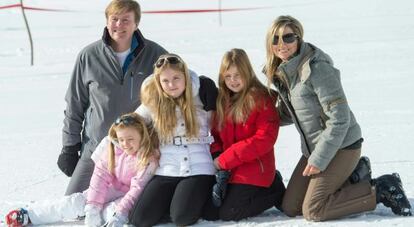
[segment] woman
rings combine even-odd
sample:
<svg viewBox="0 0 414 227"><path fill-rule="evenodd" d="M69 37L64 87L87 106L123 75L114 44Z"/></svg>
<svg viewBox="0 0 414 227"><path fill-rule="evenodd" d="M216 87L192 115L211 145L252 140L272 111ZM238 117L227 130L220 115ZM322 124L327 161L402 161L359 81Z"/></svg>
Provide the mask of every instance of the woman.
<svg viewBox="0 0 414 227"><path fill-rule="evenodd" d="M140 199L131 213L131 223L136 226L152 226L158 223L165 217L170 216L173 223L179 226L185 226L193 224L198 220L202 213L202 209L210 194L210 190L214 182L214 176L215 170L210 153L210 143L214 140L210 135L210 123L211 107L202 94L209 94L215 101L217 90L213 81L205 77L200 77L189 71L184 61L178 56L174 54L161 55L154 66L154 73L144 83L141 92L142 105L136 111L146 119L148 123L152 123L159 137L161 158L154 177L146 187Z"/></svg>
<svg viewBox="0 0 414 227"><path fill-rule="evenodd" d="M354 184L345 183L357 165L361 152L362 139L360 127L350 109L341 84L339 71L333 65L331 58L325 53L313 45L303 41L303 28L299 21L290 16L280 16L273 22L268 31L266 39L267 61L264 70L269 82L274 85L279 94L278 105L283 124L294 123L301 137L303 155L299 161L290 179L282 204L282 209L287 215L292 217L303 214L307 220L320 221L338 218L347 215L375 209L377 203L381 202L386 206L390 207L395 214L407 216L411 214L411 207L402 187L400 178L397 173L382 176L376 179L359 181Z"/></svg>

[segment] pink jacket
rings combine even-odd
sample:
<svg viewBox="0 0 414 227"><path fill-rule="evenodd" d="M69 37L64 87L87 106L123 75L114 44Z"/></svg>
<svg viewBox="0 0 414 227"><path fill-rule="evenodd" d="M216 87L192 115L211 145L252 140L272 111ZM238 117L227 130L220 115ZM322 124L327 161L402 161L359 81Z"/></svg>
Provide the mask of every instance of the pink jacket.
<svg viewBox="0 0 414 227"><path fill-rule="evenodd" d="M156 161L151 161L147 167L137 170L137 155L129 155L120 148L115 145L115 175L110 174L107 167L108 165L108 146L110 142L106 136L95 150L92 158L95 162L95 167L87 193L87 203L103 208L102 207L107 203L112 201L114 196L109 194L115 191L121 192L122 197L116 206L116 212L127 216L133 205L138 199L144 188L154 174L158 164Z"/></svg>

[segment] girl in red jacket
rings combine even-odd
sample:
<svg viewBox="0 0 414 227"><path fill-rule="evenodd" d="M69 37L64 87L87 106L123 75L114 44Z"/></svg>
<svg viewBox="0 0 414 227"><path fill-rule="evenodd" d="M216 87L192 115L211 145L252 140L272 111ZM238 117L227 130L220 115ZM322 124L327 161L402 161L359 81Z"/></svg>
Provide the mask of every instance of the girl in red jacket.
<svg viewBox="0 0 414 227"><path fill-rule="evenodd" d="M227 220L238 220L257 215L274 206L279 207L285 190L281 176L276 170L275 166L274 145L277 138L279 127L279 117L275 105L275 97L256 77L246 53L241 49L233 49L225 53L220 67L219 78L219 92L217 100L217 111L213 118L212 132L215 142L210 146L215 166L218 171L216 175L217 183L213 188L212 202L216 208L209 204L206 205L205 219L210 220L218 219Z"/></svg>

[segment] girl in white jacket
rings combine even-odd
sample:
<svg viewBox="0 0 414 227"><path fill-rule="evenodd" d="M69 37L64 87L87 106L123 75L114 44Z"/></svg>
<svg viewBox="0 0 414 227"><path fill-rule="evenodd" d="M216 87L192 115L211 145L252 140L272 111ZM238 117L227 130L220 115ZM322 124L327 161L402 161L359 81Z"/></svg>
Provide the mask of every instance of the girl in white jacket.
<svg viewBox="0 0 414 227"><path fill-rule="evenodd" d="M159 155L155 149L156 141L151 139L152 136L147 127L144 120L137 113L129 113L121 116L114 122L109 130L108 136L103 139L93 154L92 158L95 162L95 168L91 180L89 188L82 193L75 193L54 201L45 201L38 203L31 204L30 206L11 211L6 217L6 222L8 226L24 226L30 223L36 225L41 224L54 223L66 220L73 220L85 216L85 224L88 226L100 226L107 220L106 226L121 226L128 221L128 213L132 206L139 197L145 186L153 175L158 164L157 160ZM116 202L107 206L112 200ZM104 210L105 205L108 209Z"/></svg>
<svg viewBox="0 0 414 227"><path fill-rule="evenodd" d="M163 218L170 219L178 226L186 226L195 223L201 215L203 206L210 194L215 172L209 146L213 139L210 135L210 109L205 106L207 94L214 99L209 100L215 102L217 89L212 80L202 76L198 77L194 72L190 72L182 59L174 54L161 55L154 66L154 74L147 78L141 89L141 106L136 110L140 115L153 124L160 139L160 165L155 174L154 178L150 181L136 205L131 212L130 221L134 226L152 226L160 222Z"/></svg>

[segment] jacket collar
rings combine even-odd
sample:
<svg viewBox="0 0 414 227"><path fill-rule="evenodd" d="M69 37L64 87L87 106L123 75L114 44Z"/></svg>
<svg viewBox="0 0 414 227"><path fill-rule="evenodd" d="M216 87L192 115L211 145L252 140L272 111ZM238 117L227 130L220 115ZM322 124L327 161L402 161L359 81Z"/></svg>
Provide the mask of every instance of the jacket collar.
<svg viewBox="0 0 414 227"><path fill-rule="evenodd" d="M307 43L303 42L302 43L300 47L299 52L295 57L291 58L288 62L284 63L282 63L279 67L284 70L288 77L294 75L295 75L298 70L306 61L310 59L313 54L314 50L313 46Z"/></svg>
<svg viewBox="0 0 414 227"><path fill-rule="evenodd" d="M143 36L139 29L138 29L133 33L133 37L131 45L131 51L135 57L139 54L146 45L146 40ZM108 46L111 46L111 42L112 40L109 34L109 32L107 28L105 27L103 32L102 39L104 43Z"/></svg>

